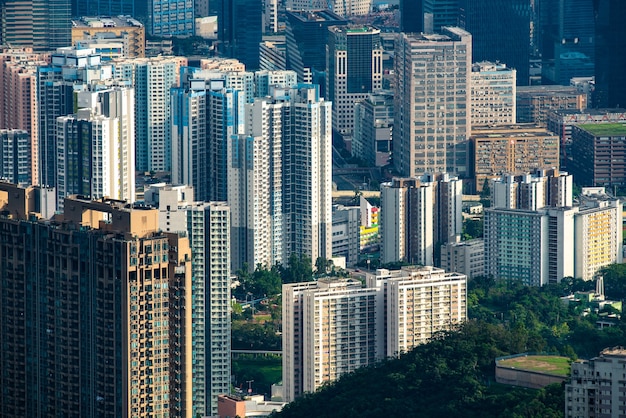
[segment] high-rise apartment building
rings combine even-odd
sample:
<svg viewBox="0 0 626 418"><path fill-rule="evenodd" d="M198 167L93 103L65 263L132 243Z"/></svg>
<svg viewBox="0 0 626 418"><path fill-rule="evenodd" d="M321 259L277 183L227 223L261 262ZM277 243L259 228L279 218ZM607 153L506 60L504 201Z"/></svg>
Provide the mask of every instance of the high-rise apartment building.
<svg viewBox="0 0 626 418"><path fill-rule="evenodd" d="M516 70L507 68L505 64L486 62L480 62L472 65L471 80L471 119L472 127L480 125L508 125L516 122Z"/></svg>
<svg viewBox="0 0 626 418"><path fill-rule="evenodd" d="M448 273L433 267L407 267L397 271L378 269L375 274L367 274L365 287L356 279L329 279L312 282L283 285L283 392L285 400L291 401L305 393L314 391L326 382L331 382L359 367L370 365L383 358L397 355L429 340L436 332L449 329L455 324L463 322L467 318L466 299L466 277L456 273Z"/></svg>
<svg viewBox="0 0 626 418"><path fill-rule="evenodd" d="M229 139L232 135L242 134L244 126L244 107L246 96L244 86L238 85L239 89L226 87L233 84L229 73L202 71L195 74L184 74L182 86L171 90L172 112L172 178L174 183L193 185L198 201L224 201L228 200L227 189L227 147ZM252 73L245 73L251 81ZM250 82L249 91L254 88ZM241 79L236 75L234 81Z"/></svg>
<svg viewBox="0 0 626 418"><path fill-rule="evenodd" d="M432 184L415 179L396 179L391 183L381 183L381 215L380 224L381 246L381 263L387 263L397 261L405 261L412 264L432 265L434 248L433 227L434 192Z"/></svg>
<svg viewBox="0 0 626 418"><path fill-rule="evenodd" d="M12 130L0 129L0 179L12 183L18 184L25 187L33 184L31 172L32 165L31 160L31 152L30 135L27 131L11 129Z"/></svg>
<svg viewBox="0 0 626 418"><path fill-rule="evenodd" d="M134 115L135 105L133 89L119 87L92 91L79 91L76 106L79 110L74 114L57 118L56 142L57 146L56 160L57 176L57 201L60 207L65 196L76 194L97 199L104 197L132 202L135 200L135 182Z"/></svg>
<svg viewBox="0 0 626 418"><path fill-rule="evenodd" d="M626 56L623 52L626 48L626 27L622 23L626 17L626 3L619 0L599 0L594 2L595 31L595 79L594 108L626 107L626 79L624 69L626 65Z"/></svg>
<svg viewBox="0 0 626 418"><path fill-rule="evenodd" d="M366 98L369 94L382 88L382 59L383 51L380 39L380 30L371 27L357 26L334 26L329 28L326 55L326 99L332 102L333 110L333 130L341 135L346 142L350 143L354 131L355 117L354 107L357 102Z"/></svg>
<svg viewBox="0 0 626 418"><path fill-rule="evenodd" d="M171 134L171 115L170 88L179 86L180 67L186 65L186 59L179 57L156 57L119 60L113 63L116 80L128 80L135 89L135 104L136 166L138 171L153 171L158 172L171 170L172 147Z"/></svg>
<svg viewBox="0 0 626 418"><path fill-rule="evenodd" d="M191 291L192 295L192 354L193 358L192 371L193 381L192 385L193 415L215 415L217 410L217 395L230 393L231 359L230 346L231 331L230 314L230 252L232 247L230 243L230 209L224 202L194 202L194 189L188 186L169 186L162 183L149 186L145 193L145 203L159 209L159 229L168 232L185 232L189 239L191 254L193 287Z"/></svg>
<svg viewBox="0 0 626 418"><path fill-rule="evenodd" d="M75 113L75 101L74 92L84 89L93 82L99 82L112 78L112 66L102 64L101 56L92 49L79 49L72 47L59 48L52 54L50 65L38 67L35 92L34 91L35 102L33 119L34 127L37 131L38 140L39 184L55 187L57 179L57 169L56 118Z"/></svg>
<svg viewBox="0 0 626 418"><path fill-rule="evenodd" d="M474 62L486 61L504 63L510 68L515 69L517 74L516 80L518 85L527 86L530 82L530 57L532 50L532 42L533 28L536 33L538 28L532 26L531 22L536 13L536 4L527 0L511 0L507 1L493 0L459 0L459 25L472 34L473 54Z"/></svg>
<svg viewBox="0 0 626 418"><path fill-rule="evenodd" d="M484 275L484 241L481 239L472 239L472 240L457 242L451 242L441 246L441 258L440 267L444 270L450 272L456 272L461 273L467 276L468 280Z"/></svg>
<svg viewBox="0 0 626 418"><path fill-rule="evenodd" d="M441 34L403 34L399 36L395 51L395 71L394 132L393 139L395 169L404 176L417 176L425 172L448 172L463 176L468 175L468 144L471 124L470 103L470 80L472 49L472 36L467 32L458 28L444 28Z"/></svg>
<svg viewBox="0 0 626 418"><path fill-rule="evenodd" d="M30 136L30 153L31 163L30 176L32 184L39 184L38 135L38 122L33 119L36 114L33 109L36 102L35 98L37 74L37 66L48 64L49 54L36 54L26 50L8 50L0 54L0 129L14 129L27 131Z"/></svg>
<svg viewBox="0 0 626 418"><path fill-rule="evenodd" d="M403 261L414 264L431 265L439 260L434 259L435 245L459 241L462 227L461 207L462 203L462 181L445 173L440 175L425 174L419 178L394 179L391 183L381 183L381 207L380 224L381 246L381 261L385 263Z"/></svg>
<svg viewBox="0 0 626 418"><path fill-rule="evenodd" d="M129 206L125 201L89 201L74 197L65 199L63 221L36 221L28 216L26 201L11 202L16 196L11 192L8 203L14 207L13 217L0 219L2 240L0 246L3 259L1 298L5 310L2 316L2 341L9 344L0 355L1 370L12 371L0 374L3 395L0 399L0 410L4 416L49 416L53 415L110 416L192 416L191 379L191 347L192 305L191 254L187 237L159 231L156 210Z"/></svg>
<svg viewBox="0 0 626 418"><path fill-rule="evenodd" d="M35 52L48 52L71 45L71 0L33 0L31 1L17 1L3 2L0 7L0 11L2 16L1 33L2 44L14 48L31 48Z"/></svg>
<svg viewBox="0 0 626 418"><path fill-rule="evenodd" d="M618 235L622 221L619 200L606 195L603 188L583 189L583 193L574 206L571 197L571 175L555 174L539 177L523 176L519 180L509 176L499 181L492 181L492 207L485 210L484 240L485 244L485 274L498 279L515 280L527 285L539 286L549 283L558 283L564 277L570 276L590 280L594 278L600 268L622 260L621 240Z"/></svg>
<svg viewBox="0 0 626 418"><path fill-rule="evenodd" d="M471 147L472 173L477 191L482 191L487 180L498 177L503 174L521 174L533 171L537 169L558 169L560 165L559 151L560 145L558 136L538 125L532 124L512 124L500 126L474 126L471 138Z"/></svg>
<svg viewBox="0 0 626 418"><path fill-rule="evenodd" d="M583 418L591 416L605 416L618 417L626 415L626 409L620 399L624 390L624 361L626 361L626 350L618 347L604 349L599 356L588 360L580 360L572 362L570 379L565 383L565 418Z"/></svg>
<svg viewBox="0 0 626 418"><path fill-rule="evenodd" d="M372 166L385 166L389 163L391 154L393 118L394 118L393 103L393 93L390 91L381 91L377 93L370 94L362 101L355 103L354 108L354 136L352 142L352 153L365 161Z"/></svg>
<svg viewBox="0 0 626 418"><path fill-rule="evenodd" d="M344 257L346 265L350 267L355 266L359 260L361 215L361 208L357 206L346 207L341 205L337 205L333 207L332 220L333 224L332 229L332 253L333 257Z"/></svg>

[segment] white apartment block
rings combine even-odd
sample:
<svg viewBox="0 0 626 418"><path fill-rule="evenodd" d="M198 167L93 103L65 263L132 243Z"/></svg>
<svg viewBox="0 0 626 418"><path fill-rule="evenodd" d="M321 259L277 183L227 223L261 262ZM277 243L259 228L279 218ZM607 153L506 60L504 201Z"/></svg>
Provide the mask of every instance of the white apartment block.
<svg viewBox="0 0 626 418"><path fill-rule="evenodd" d="M398 271L377 270L375 274L366 274L366 286L356 279L331 279L312 282L283 285L283 390L284 400L291 401L304 393L314 391L326 382L334 381L342 375L364 366L370 365L382 358L397 355L427 341L439 331L447 330L466 319L466 278L462 275L431 267L408 267Z"/></svg>
<svg viewBox="0 0 626 418"><path fill-rule="evenodd" d="M605 194L603 188L586 188L573 206L547 205L548 202L571 201L571 188L567 186L567 176L560 176L545 179L552 196L544 200L541 205L532 200L530 207L523 205L513 208L504 200L485 210L484 227L485 257L485 274L498 279L518 280L527 285L539 286L549 283L558 283L564 277L571 276L589 280L594 279L599 269L609 264L622 262L622 211L620 201ZM512 201L523 201L516 194L531 194L543 188L524 188L523 180L517 184L520 188L513 194ZM526 182L526 186L542 184L539 182ZM555 190L566 184L564 193ZM515 182L510 182L511 189Z"/></svg>
<svg viewBox="0 0 626 418"><path fill-rule="evenodd" d="M416 346L427 342L440 331L448 330L456 324L460 324L466 320L467 314L466 298L467 294L467 276L457 273L447 273L443 270L435 267L405 267L397 271L391 271L384 269L378 269L375 275L367 274L367 287L377 287L383 289L386 309L386 336L386 356L395 356L409 351Z"/></svg>
<svg viewBox="0 0 626 418"><path fill-rule="evenodd" d="M416 179L402 179L396 178L390 183L381 183L381 200L380 223L379 229L381 238L381 262L386 263L398 261L403 261L425 265L432 265L434 248L433 227L434 188L432 183L428 182L423 183Z"/></svg>
<svg viewBox="0 0 626 418"><path fill-rule="evenodd" d="M445 27L440 34L401 34L397 39L395 50L395 59L394 130L393 134L394 162L396 170L403 176L411 177L418 176L425 172L453 173L462 176L469 174L469 153L468 146L471 124L470 80L472 49L472 36L467 32L458 28Z"/></svg>
<svg viewBox="0 0 626 418"><path fill-rule="evenodd" d="M604 349L598 357L587 360L579 360L572 363L570 379L565 386L565 406L564 417L569 418L583 418L592 417L621 418L626 417L626 405L624 401L626 390L626 350L620 347Z"/></svg>
<svg viewBox="0 0 626 418"><path fill-rule="evenodd" d="M341 256L345 257L346 265L350 267L354 266L358 262L360 243L360 233L361 209L359 206L353 207L346 207L339 205L333 208L332 219L332 253L333 257Z"/></svg>
<svg viewBox="0 0 626 418"><path fill-rule="evenodd" d="M171 171L171 111L170 88L178 86L180 75L180 67L186 65L186 58L176 57L156 57L152 58L123 59L112 62L116 80L129 80L135 90L135 96L136 108L135 112L136 154L136 163L138 171Z"/></svg>
<svg viewBox="0 0 626 418"><path fill-rule="evenodd" d="M287 70L261 70L254 73L254 77L255 97L264 97L270 95L270 91L271 87L284 88L289 89L296 86L297 82L297 74L295 71Z"/></svg>
<svg viewBox="0 0 626 418"><path fill-rule="evenodd" d="M441 246L441 258L440 267L446 271L451 272L458 272L467 276L468 280L484 275L484 265L485 261L484 248L484 241L481 239L473 239L473 240L458 242L451 242Z"/></svg>
<svg viewBox="0 0 626 418"><path fill-rule="evenodd" d="M485 125L507 125L516 123L516 70L507 68L505 64L486 62L480 62L472 65L471 78L471 120L472 126Z"/></svg>

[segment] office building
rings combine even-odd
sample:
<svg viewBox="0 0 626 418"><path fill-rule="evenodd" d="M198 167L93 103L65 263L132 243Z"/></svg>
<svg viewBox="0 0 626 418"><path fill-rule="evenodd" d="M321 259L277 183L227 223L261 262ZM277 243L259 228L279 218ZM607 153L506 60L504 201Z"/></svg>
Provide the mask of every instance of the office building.
<svg viewBox="0 0 626 418"><path fill-rule="evenodd" d="M61 207L63 200L66 196L76 194L97 199L104 197L131 202L135 201L135 162L134 135L135 123L134 118L135 102L133 89L122 87L107 88L103 85L98 89L76 92L76 106L79 110L75 114L57 117L56 133L57 201Z"/></svg>
<svg viewBox="0 0 626 418"><path fill-rule="evenodd" d="M1 36L2 44L14 48L31 48L35 53L48 52L71 45L71 0L34 0L32 1L17 1L3 2L0 9L2 15Z"/></svg>
<svg viewBox="0 0 626 418"><path fill-rule="evenodd" d="M380 39L380 30L371 27L357 26L334 26L329 28L326 55L326 99L332 102L333 110L333 130L343 138L345 143L350 143L353 135L355 120L354 104L366 98L369 93L382 89L382 57L383 51Z"/></svg>
<svg viewBox="0 0 626 418"><path fill-rule="evenodd" d="M544 85L542 86L529 86L517 88L517 107L516 114L518 123L534 123L546 126L548 112L554 110L567 110L569 109L582 111L586 109L588 104L587 94L579 91L576 87L553 85Z"/></svg>
<svg viewBox="0 0 626 418"><path fill-rule="evenodd" d="M450 242L441 246L441 258L440 267L444 270L450 272L457 272L466 275L469 280L484 275L484 265L485 261L484 254L484 241L481 239L474 239L472 240L457 242Z"/></svg>
<svg viewBox="0 0 626 418"><path fill-rule="evenodd" d="M471 119L472 127L480 125L508 125L516 122L516 70L507 68L505 64L486 62L480 62L472 65L471 80Z"/></svg>
<svg viewBox="0 0 626 418"><path fill-rule="evenodd" d="M400 28L402 32L409 33L431 33L439 31L444 27L449 26L458 26L459 18L459 0L400 0Z"/></svg>
<svg viewBox="0 0 626 418"><path fill-rule="evenodd" d="M511 0L507 1L493 0L459 0L459 26L463 28L472 34L472 50L474 62L490 61L496 63L504 63L510 68L515 70L517 85L526 86L530 85L530 57L533 52L533 33L539 30L531 25L538 6L527 0Z"/></svg>
<svg viewBox="0 0 626 418"><path fill-rule="evenodd" d="M174 0L165 0L161 1L152 1L147 4L148 17L147 24L148 31L150 35L163 37L172 36L191 36L195 35L195 22L194 1L186 1L182 2Z"/></svg>
<svg viewBox="0 0 626 418"><path fill-rule="evenodd" d="M559 168L560 161L559 154L560 145L558 136L536 124L512 124L500 126L474 126L472 131L471 142L472 175L477 192L483 191L485 183L488 179L496 178L503 174L520 174L540 169Z"/></svg>
<svg viewBox="0 0 626 418"><path fill-rule="evenodd" d="M254 0L218 0L213 2L212 11L218 16L218 51L221 56L235 58L243 62L248 70L259 70L259 45L262 41L263 25L263 2Z"/></svg>
<svg viewBox="0 0 626 418"><path fill-rule="evenodd" d="M95 53L94 49L77 49L73 47L58 48L52 55L50 64L46 66L38 66L37 71L37 76L34 94L35 102L33 120L33 125L37 132L39 172L39 184L55 187L57 178L57 169L56 118L75 113L74 92L82 89L93 82L98 82L112 78L112 66L102 64L100 55Z"/></svg>
<svg viewBox="0 0 626 418"><path fill-rule="evenodd" d="M31 160L31 152L30 135L27 131L21 130L14 130L0 129L0 178L4 181L11 183L18 184L25 187L33 184L31 172L32 165Z"/></svg>
<svg viewBox="0 0 626 418"><path fill-rule="evenodd" d="M626 133L626 125L619 123L604 123L602 124L580 124L572 127L572 158L571 169L579 184L586 186L597 186L618 187L626 185L626 162L624 158L626 147L624 140Z"/></svg>
<svg viewBox="0 0 626 418"><path fill-rule="evenodd" d="M626 28L622 23L626 17L626 3L618 0L599 0L594 3L595 31L595 80L594 107L600 108L619 107L626 107L626 81L624 69L626 65L626 55L622 53L626 48Z"/></svg>
<svg viewBox="0 0 626 418"><path fill-rule="evenodd" d="M354 108L354 136L351 144L352 154L365 161L371 166L382 167L389 164L392 148L392 131L394 118L393 103L393 93L390 91L380 91L376 93L368 94L364 100L355 103Z"/></svg>
<svg viewBox="0 0 626 418"><path fill-rule="evenodd" d="M346 266L351 267L355 266L359 260L360 240L360 227L361 211L360 207L345 207L340 204L333 208L332 217L332 253L333 257L340 256L345 257Z"/></svg>
<svg viewBox="0 0 626 418"><path fill-rule="evenodd" d="M298 75L298 81L302 83L319 83L326 69L326 45L328 38L328 27L346 25L347 21L329 10L301 11L286 11L286 59L287 69L295 71ZM319 84L325 87L325 81Z"/></svg>
<svg viewBox="0 0 626 418"><path fill-rule="evenodd" d="M3 268L0 272L3 283L0 296L5 310L3 314L2 341L9 344L0 356L1 369L13 371L0 376L3 393L0 405L3 416L48 416L52 415L111 416L136 416L163 415L192 417L191 380L191 254L187 237L159 232L156 210L130 207L126 202L113 200L89 201L77 197L65 198L63 220L41 221L27 219L27 204L10 201L16 197L11 192L8 204L23 208L14 212L12 219L5 217L1 218ZM18 291L26 286L33 291Z"/></svg>
<svg viewBox="0 0 626 418"><path fill-rule="evenodd" d="M539 3L540 26L538 30L542 32L542 44L538 46L541 52L542 62L542 84L549 84L570 85L570 78L594 76L595 45L595 28L593 4L594 0L557 0Z"/></svg>
<svg viewBox="0 0 626 418"><path fill-rule="evenodd" d="M371 11L372 5L372 0L312 0L286 0L286 9L290 11L314 11L324 9L331 10L339 16L346 18L353 16L367 15Z"/></svg>
<svg viewBox="0 0 626 418"><path fill-rule="evenodd" d="M230 314L230 249L230 209L224 202L194 202L194 189L189 186L171 186L161 183L149 187L145 194L145 203L159 209L159 229L168 232L185 232L189 239L191 252L193 288L192 293L192 315L193 319L192 352L193 359L192 369L193 381L192 386L194 415L215 415L217 410L217 399L220 394L229 393L230 389L231 363L230 342L231 335Z"/></svg>
<svg viewBox="0 0 626 418"><path fill-rule="evenodd" d="M278 70L284 70L287 68L286 45L285 37L283 36L279 39L267 40L265 36L263 41L260 45L259 56L259 69L271 71Z"/></svg>
<svg viewBox="0 0 626 418"><path fill-rule="evenodd" d="M593 109L589 108L583 111L573 110L557 110L549 111L547 115L547 129L559 136L560 143L561 167L565 168L572 163L572 126L582 124L611 123L626 123L626 109Z"/></svg>
<svg viewBox="0 0 626 418"><path fill-rule="evenodd" d="M284 400L291 401L305 393L314 391L326 382L331 382L357 368L371 365L383 358L397 355L429 340L433 335L465 320L467 316L466 301L466 278L462 275L431 267L407 267L397 271L378 269L375 274L366 274L366 286L356 279L327 279L311 282L283 285L283 388Z"/></svg>
<svg viewBox="0 0 626 418"><path fill-rule="evenodd" d="M121 16L105 14L106 18L100 17L82 17L72 21L72 45L76 45L79 41L82 45L88 42L92 42L96 45L115 41L121 43L121 51L118 52L121 57L136 58L145 56L145 26L137 20L129 16ZM82 14L76 16L95 16L90 14ZM96 51L106 56L106 51ZM91 2L83 2L88 5Z"/></svg>
<svg viewBox="0 0 626 418"><path fill-rule="evenodd" d="M72 17L83 16L118 16L122 15L131 16L135 16L136 11L140 11L141 7L135 8L135 0L91 0L87 1L83 0L71 0L72 12Z"/></svg>
<svg viewBox="0 0 626 418"><path fill-rule="evenodd" d="M620 398L624 390L624 361L626 361L626 350L620 347L604 349L599 356L588 360L579 360L572 362L570 379L565 383L565 418L583 418L593 416L603 416L618 417L626 415L626 408Z"/></svg>
<svg viewBox="0 0 626 418"><path fill-rule="evenodd" d="M135 103L136 167L138 171L153 171L157 172L171 171L172 146L171 135L171 115L170 88L178 86L181 66L186 66L186 59L179 57L158 57L154 58L145 58L127 59L113 62L115 79L129 81L135 90Z"/></svg>
<svg viewBox="0 0 626 418"><path fill-rule="evenodd" d="M470 34L458 28L444 28L441 34L404 34L399 36L395 51L394 133L393 137L394 163L396 170L403 176L417 176L425 172L448 172L463 176L468 175L468 145L471 123L470 104L470 82L472 39Z"/></svg>

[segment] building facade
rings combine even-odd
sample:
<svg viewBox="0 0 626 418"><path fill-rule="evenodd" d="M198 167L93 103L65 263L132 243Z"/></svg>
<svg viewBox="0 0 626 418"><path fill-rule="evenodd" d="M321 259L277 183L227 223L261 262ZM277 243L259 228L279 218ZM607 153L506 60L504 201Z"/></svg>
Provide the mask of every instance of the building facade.
<svg viewBox="0 0 626 418"><path fill-rule="evenodd" d="M394 157L394 164L397 171L403 176L417 176L425 172L448 172L463 176L468 175L468 143L471 125L470 102L470 82L472 39L470 34L459 28L445 28L441 34L404 34L399 37L395 50L394 133L393 137Z"/></svg>
<svg viewBox="0 0 626 418"><path fill-rule="evenodd" d="M25 212L15 214L13 219L1 218L3 267L0 271L4 285L1 291L2 305L9 308L2 316L2 340L10 344L10 348L1 352L2 369L14 372L0 374L4 393L0 402L2 416L46 416L55 415L148 416L158 414L191 417L191 314L191 256L187 237L158 232L157 211L124 207L127 203L118 201L88 201L74 197L65 200L64 223L27 221ZM26 282L32 292L19 292ZM101 222L104 213L111 217L111 222Z"/></svg>
<svg viewBox="0 0 626 418"><path fill-rule="evenodd" d="M145 28L141 22L129 16L114 17L120 15L102 14L80 14L74 16L84 16L79 19L72 22L72 45L77 45L78 42L93 41L97 45L97 40L104 40L108 42L115 40L122 43L122 50L118 53L123 57L132 58L145 57ZM112 16L106 18L84 17L85 16ZM85 4L89 4L92 2L80 2Z"/></svg>
<svg viewBox="0 0 626 418"><path fill-rule="evenodd" d="M457 242L453 242L445 244L441 247L441 260L440 267L447 272L457 272L466 275L469 280L484 275L484 265L485 261L484 254L484 241L481 239L474 239L472 240Z"/></svg>
<svg viewBox="0 0 626 418"><path fill-rule="evenodd" d="M0 129L0 178L5 181L23 186L24 187L32 185L32 165L30 135L27 131L19 130L12 130Z"/></svg>
<svg viewBox="0 0 626 418"><path fill-rule="evenodd" d="M572 363L571 368L571 377L565 385L565 418L580 418L592 416L605 417L619 417L626 416L626 407L621 399L623 393L626 389L624 383L624 370L623 363L626 359L626 350L620 347L603 349L600 355L589 360L579 360Z"/></svg>
<svg viewBox="0 0 626 418"><path fill-rule="evenodd" d="M390 91L381 91L381 92L368 95L365 99L354 104L354 135L351 146L353 155L357 156L367 162L369 165L378 167L385 166L389 163L392 149L392 136L394 115L393 106L393 93Z"/></svg>
<svg viewBox="0 0 626 418"><path fill-rule="evenodd" d="M471 80L471 119L472 127L480 125L509 125L516 122L516 70L507 68L505 64L486 62L480 62L472 65Z"/></svg>
<svg viewBox="0 0 626 418"><path fill-rule="evenodd" d="M569 109L582 111L586 109L588 105L588 98L586 93L579 91L576 87L553 85L544 85L540 86L527 86L517 88L517 107L516 114L518 123L535 123L544 126L547 124L547 116L549 111L554 110L558 110Z"/></svg>

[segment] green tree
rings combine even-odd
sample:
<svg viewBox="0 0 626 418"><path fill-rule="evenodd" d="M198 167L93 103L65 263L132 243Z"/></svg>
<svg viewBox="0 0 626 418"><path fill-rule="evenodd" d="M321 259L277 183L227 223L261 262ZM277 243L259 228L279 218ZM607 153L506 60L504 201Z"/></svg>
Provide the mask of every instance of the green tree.
<svg viewBox="0 0 626 418"><path fill-rule="evenodd" d="M313 272L310 258L303 254L292 253L289 258L287 267L280 270L283 283L294 283L310 281L313 277Z"/></svg>

